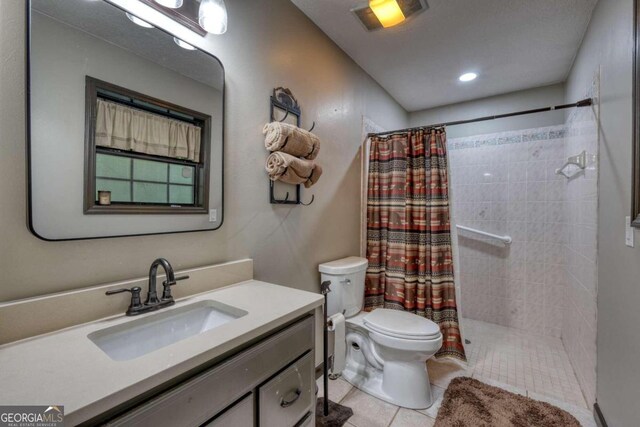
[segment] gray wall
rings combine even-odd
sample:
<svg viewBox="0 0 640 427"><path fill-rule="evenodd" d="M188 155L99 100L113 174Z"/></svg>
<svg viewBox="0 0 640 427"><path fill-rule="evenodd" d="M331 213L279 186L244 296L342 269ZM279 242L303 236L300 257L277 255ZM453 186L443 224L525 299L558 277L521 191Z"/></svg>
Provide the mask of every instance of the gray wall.
<svg viewBox="0 0 640 427"><path fill-rule="evenodd" d="M153 23L165 26L187 42L204 47L220 58L226 69L227 86L225 148L225 221L220 231L58 243L39 241L26 228L24 76L24 2L0 1L0 168L3 178L0 183L0 302L144 275L151 261L158 256L166 256L178 269L247 257L254 257L256 278L302 289L318 291L317 263L359 253L360 164L357 158L361 142L362 114L367 115L382 126L390 129L407 126L407 114L394 100L337 47L288 0L263 2L237 0L227 3L230 29L224 36L202 39L155 12L147 17ZM314 205L289 207L268 204L267 178L263 168L266 156L261 130L268 117L268 98L274 86L290 87L302 105L304 126L317 122L315 131L324 142L318 159L325 173L319 183L310 190L302 191L306 201L315 193ZM136 2L126 2L133 9L147 9Z"/></svg>
<svg viewBox="0 0 640 427"><path fill-rule="evenodd" d="M462 103L455 104L409 113L410 126L417 126L469 119L555 105L564 103L564 84L558 84L544 87L505 94ZM541 113L541 114L518 116L516 117L449 127L446 134L450 138L464 137L468 136L557 125L564 123L564 114L560 111Z"/></svg>
<svg viewBox="0 0 640 427"><path fill-rule="evenodd" d="M636 232L636 248L626 247L624 242L625 216L630 215L632 131L632 92L633 0L599 0L583 43L567 82L567 99L572 99L583 92L590 82L597 67L601 69L600 97L599 184L598 228L597 365L597 400L609 425L618 427L637 426L640 422L640 406L638 402L638 387L640 380L637 357L640 353L640 242Z"/></svg>

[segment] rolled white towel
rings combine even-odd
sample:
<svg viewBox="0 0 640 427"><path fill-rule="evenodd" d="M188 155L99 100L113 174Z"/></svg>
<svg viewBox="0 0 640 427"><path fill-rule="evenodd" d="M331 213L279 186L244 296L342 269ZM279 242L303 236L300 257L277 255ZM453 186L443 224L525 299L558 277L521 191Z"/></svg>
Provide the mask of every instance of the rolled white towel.
<svg viewBox="0 0 640 427"><path fill-rule="evenodd" d="M307 189L316 183L322 174L322 168L317 164L308 160L298 158L283 152L274 152L268 156L265 167L270 179L273 181L279 180L286 183L293 184L303 184Z"/></svg>
<svg viewBox="0 0 640 427"><path fill-rule="evenodd" d="M318 137L312 133L291 124L278 122L272 122L266 124L263 129L263 134L265 134L265 147L272 152L281 151L294 156L312 160L317 157L320 147L320 141Z"/></svg>

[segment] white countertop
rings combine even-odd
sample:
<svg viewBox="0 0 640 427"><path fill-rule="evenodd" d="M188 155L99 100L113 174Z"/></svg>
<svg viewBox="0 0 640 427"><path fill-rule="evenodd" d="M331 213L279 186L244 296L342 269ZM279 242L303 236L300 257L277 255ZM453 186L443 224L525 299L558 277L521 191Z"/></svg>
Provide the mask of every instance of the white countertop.
<svg viewBox="0 0 640 427"><path fill-rule="evenodd" d="M150 313L132 317L120 315L0 346L0 405L64 405L66 425L74 425L90 419L214 358L223 354L322 305L322 295L257 281L251 280L182 299L173 306L154 313L161 313L199 301L211 299L245 310L248 314L211 330L167 346L135 359L115 362L86 336L92 332L155 314Z"/></svg>

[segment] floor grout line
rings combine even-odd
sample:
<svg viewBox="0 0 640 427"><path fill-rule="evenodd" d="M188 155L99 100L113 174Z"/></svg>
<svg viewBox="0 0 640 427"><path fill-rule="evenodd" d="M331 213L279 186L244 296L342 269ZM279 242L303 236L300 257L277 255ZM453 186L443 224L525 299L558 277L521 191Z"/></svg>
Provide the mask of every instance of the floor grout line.
<svg viewBox="0 0 640 427"><path fill-rule="evenodd" d="M352 394L356 387L350 384L351 386L351 387L347 393L342 397L339 402L336 403L342 404L350 394Z"/></svg>
<svg viewBox="0 0 640 427"><path fill-rule="evenodd" d="M399 412L400 408L401 407L397 407L393 416L391 419L391 420L387 425L387 427L390 427L393 423Z"/></svg>

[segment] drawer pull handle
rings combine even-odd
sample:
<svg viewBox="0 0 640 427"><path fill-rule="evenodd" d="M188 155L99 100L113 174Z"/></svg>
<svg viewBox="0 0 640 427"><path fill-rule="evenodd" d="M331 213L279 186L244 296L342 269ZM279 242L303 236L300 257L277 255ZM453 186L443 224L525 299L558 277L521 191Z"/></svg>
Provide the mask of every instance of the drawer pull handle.
<svg viewBox="0 0 640 427"><path fill-rule="evenodd" d="M298 400L301 395L302 391L298 388L297 388L294 393L295 393L295 397L294 397L290 400L285 400L284 396L279 404L283 409L292 405Z"/></svg>

